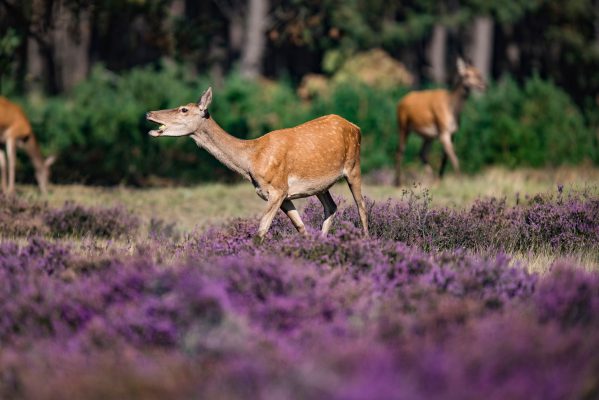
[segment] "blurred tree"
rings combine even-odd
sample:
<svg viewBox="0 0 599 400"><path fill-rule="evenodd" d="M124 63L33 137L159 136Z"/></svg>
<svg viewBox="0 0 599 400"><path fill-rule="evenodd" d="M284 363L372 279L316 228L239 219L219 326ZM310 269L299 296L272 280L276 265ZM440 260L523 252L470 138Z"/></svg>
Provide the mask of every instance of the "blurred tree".
<svg viewBox="0 0 599 400"><path fill-rule="evenodd" d="M245 36L240 65L240 71L242 75L247 78L255 78L262 74L262 66L265 49L266 39L266 32L268 20L269 3L268 0L249 0L247 16L245 28Z"/></svg>
<svg viewBox="0 0 599 400"><path fill-rule="evenodd" d="M4 32L0 32L0 94L4 94L5 87L4 86L4 80L5 76L10 76L10 72L14 67L14 53L21 41L13 29L10 28Z"/></svg>
<svg viewBox="0 0 599 400"><path fill-rule="evenodd" d="M572 0L565 2L557 0L545 0L535 12L528 15L516 25L516 35L525 38L522 48L522 62L520 70L516 72L519 76L530 74L530 70L538 70L542 77L553 79L558 84L564 87L580 104L585 97L596 95L599 91L599 49L596 45L596 26L599 15L599 8L596 0Z"/></svg>
<svg viewBox="0 0 599 400"><path fill-rule="evenodd" d="M468 56L473 64L481 73L484 79L488 80L491 75L491 67L493 48L494 44L493 42L494 22L493 18L487 15L481 15L475 17L472 23L471 34L471 42L469 47Z"/></svg>
<svg viewBox="0 0 599 400"><path fill-rule="evenodd" d="M90 65L91 25L91 5L80 2L69 3L64 1L58 1L55 6L55 19L53 32L54 50L54 57L56 61L56 73L57 87L62 91L71 89L78 83L85 79L89 73Z"/></svg>
<svg viewBox="0 0 599 400"><path fill-rule="evenodd" d="M446 55L447 33L447 28L441 24L435 24L429 46L428 52L428 56L431 67L431 77L434 83L445 83L447 79L446 66Z"/></svg>
<svg viewBox="0 0 599 400"><path fill-rule="evenodd" d="M289 77L292 82L299 82L306 73L334 73L349 56L379 46L408 66L418 82L429 80L438 83L446 83L456 55L461 54L471 59L487 77L497 79L504 75L514 75L520 83L535 71L565 87L579 103L599 92L599 43L599 0L514 0L493 3L486 0L408 0L400 2L381 0L216 0L199 2L194 0L105 0L99 3L88 0L0 0L0 36L12 28L19 40L15 53L15 76L29 84L32 89L39 87L53 94L67 90L87 75L91 63L100 62L116 73L141 64L159 65L159 60L165 57L181 62L198 72L210 70L214 80L222 82L226 74L237 65L245 76Z"/></svg>
<svg viewBox="0 0 599 400"><path fill-rule="evenodd" d="M27 55L30 62L28 70L34 89L38 88L37 82L44 82L47 90L51 93L56 93L70 88L85 77L89 68L90 18L91 1L81 0L40 0L18 1L1 0L0 3L15 28L26 41L28 48Z"/></svg>

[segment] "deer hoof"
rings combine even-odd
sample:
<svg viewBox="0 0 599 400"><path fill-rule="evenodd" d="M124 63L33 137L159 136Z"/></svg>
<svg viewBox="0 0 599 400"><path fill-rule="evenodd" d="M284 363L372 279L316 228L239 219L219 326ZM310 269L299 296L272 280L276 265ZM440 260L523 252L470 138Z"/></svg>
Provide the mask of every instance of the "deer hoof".
<svg viewBox="0 0 599 400"><path fill-rule="evenodd" d="M259 235L255 235L252 240L254 246L261 246L264 242L264 237Z"/></svg>

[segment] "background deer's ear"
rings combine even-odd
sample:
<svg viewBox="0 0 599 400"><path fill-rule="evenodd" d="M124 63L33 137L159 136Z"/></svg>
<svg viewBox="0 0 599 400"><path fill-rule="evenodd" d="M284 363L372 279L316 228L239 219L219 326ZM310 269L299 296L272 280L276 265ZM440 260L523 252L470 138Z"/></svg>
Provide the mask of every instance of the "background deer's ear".
<svg viewBox="0 0 599 400"><path fill-rule="evenodd" d="M210 86L203 94L198 102L198 105L201 110L207 110L212 100L212 90Z"/></svg>
<svg viewBox="0 0 599 400"><path fill-rule="evenodd" d="M458 56L456 64L458 73L461 75L463 75L466 71L466 64L462 58Z"/></svg>

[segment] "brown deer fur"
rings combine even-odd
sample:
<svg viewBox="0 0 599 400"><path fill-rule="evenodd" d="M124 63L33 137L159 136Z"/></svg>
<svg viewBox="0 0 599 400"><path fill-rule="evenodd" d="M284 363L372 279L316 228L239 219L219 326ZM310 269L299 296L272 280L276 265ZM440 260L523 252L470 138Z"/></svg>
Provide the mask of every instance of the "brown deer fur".
<svg viewBox="0 0 599 400"><path fill-rule="evenodd" d="M439 139L442 144L444 152L439 175L443 175L448 157L452 164L454 171L459 174L459 162L453 148L452 139L453 134L458 130L459 118L464 103L472 89L485 90L485 84L480 72L472 66L467 64L459 58L457 64L457 77L455 87L450 91L442 89L410 92L397 105L397 118L399 130L399 143L396 155L396 166L395 183L398 187L401 183L401 165L409 133L413 131L423 138L423 144L420 153L421 160L429 171L431 168L427 158L433 140Z"/></svg>
<svg viewBox="0 0 599 400"><path fill-rule="evenodd" d="M22 109L17 105L11 102L4 97L0 97L0 142L6 144L6 149L7 157L5 157L4 151L0 150L0 170L2 189L4 193L14 193L16 161L16 150L17 146L23 149L29 156L34 167L36 179L42 193L46 193L50 172L50 167L55 160L53 156L44 159L41 153L39 145L36 139L29 122Z"/></svg>
<svg viewBox="0 0 599 400"><path fill-rule="evenodd" d="M253 184L258 195L268 203L261 220L257 236L259 242L263 240L278 209L283 210L301 234L306 234L305 226L291 200L316 195L324 206L323 236L328 232L337 208L328 189L342 177L346 179L358 209L364 233L368 235L367 219L361 191L360 153L361 133L359 127L336 115L323 116L295 127L271 132L252 140L242 140L228 134L211 117L207 110L212 98L212 91L210 87L202 96L199 102L172 109L147 112L147 119L162 125L159 129L150 131L150 136L191 136L198 146L204 148L229 168L237 172Z"/></svg>

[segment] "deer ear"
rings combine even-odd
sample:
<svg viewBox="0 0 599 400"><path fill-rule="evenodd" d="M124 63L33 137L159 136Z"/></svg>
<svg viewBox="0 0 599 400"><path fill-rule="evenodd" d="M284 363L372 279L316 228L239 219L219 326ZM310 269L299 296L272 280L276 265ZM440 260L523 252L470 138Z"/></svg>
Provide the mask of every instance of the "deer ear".
<svg viewBox="0 0 599 400"><path fill-rule="evenodd" d="M203 110L207 110L212 100L212 90L210 86L203 94L198 102L198 104L199 108Z"/></svg>
<svg viewBox="0 0 599 400"><path fill-rule="evenodd" d="M462 58L458 56L456 64L458 73L461 75L463 75L466 71L466 64Z"/></svg>
<svg viewBox="0 0 599 400"><path fill-rule="evenodd" d="M50 167L56 160L56 156L52 155L45 159L44 164L46 167Z"/></svg>

